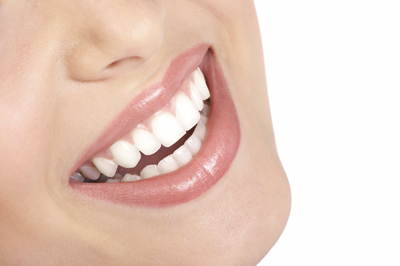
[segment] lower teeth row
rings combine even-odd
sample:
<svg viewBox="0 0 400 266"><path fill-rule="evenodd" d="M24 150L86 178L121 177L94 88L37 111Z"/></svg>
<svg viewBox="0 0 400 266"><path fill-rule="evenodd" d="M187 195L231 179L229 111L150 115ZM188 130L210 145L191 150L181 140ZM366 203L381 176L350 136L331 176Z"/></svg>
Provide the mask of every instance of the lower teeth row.
<svg viewBox="0 0 400 266"><path fill-rule="evenodd" d="M138 181L174 171L191 161L194 155L196 155L200 149L206 133L206 127L208 119L205 115L201 115L201 118L196 127L192 135L187 139L183 145L173 152L173 154L169 155L160 161L158 165L154 164L148 165L142 169L141 173L128 173L123 176L118 173L113 177L109 178L102 173L98 180L94 181L85 177L84 171L97 171L96 167L86 166L86 169L82 167L71 175L70 182L93 182L98 183L105 182L109 183L128 182Z"/></svg>

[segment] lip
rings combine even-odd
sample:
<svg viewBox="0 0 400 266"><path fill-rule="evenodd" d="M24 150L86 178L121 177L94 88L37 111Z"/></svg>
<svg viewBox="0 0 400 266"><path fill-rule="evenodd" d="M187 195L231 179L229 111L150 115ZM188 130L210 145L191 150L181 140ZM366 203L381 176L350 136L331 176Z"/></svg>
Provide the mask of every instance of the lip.
<svg viewBox="0 0 400 266"><path fill-rule="evenodd" d="M140 181L115 183L70 183L71 188L76 192L93 198L126 205L152 207L160 207L180 204L194 199L209 189L221 179L229 168L236 155L240 140L240 132L237 114L228 86L221 67L215 55L207 44L202 44L182 54L173 60L162 81L153 85L134 98L116 119L112 122L110 126L88 150L76 164L71 173L95 154L109 146L139 123L168 103L185 79L199 66L206 77L211 95L211 103L210 116L208 121L206 137L198 154L186 165L173 172Z"/></svg>

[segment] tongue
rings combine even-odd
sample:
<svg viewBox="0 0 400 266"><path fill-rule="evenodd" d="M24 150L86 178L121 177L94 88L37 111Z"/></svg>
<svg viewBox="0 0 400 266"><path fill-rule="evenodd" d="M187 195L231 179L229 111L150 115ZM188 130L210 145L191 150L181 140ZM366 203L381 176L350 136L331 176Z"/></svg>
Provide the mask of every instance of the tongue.
<svg viewBox="0 0 400 266"><path fill-rule="evenodd" d="M155 154L147 156L142 154L141 158L138 164L133 168L124 168L120 166L118 167L117 172L118 173L123 175L123 176L127 173L131 174L135 174L139 175L142 169L146 166L151 164L155 164L157 165L159 161L160 161L167 156L173 154L174 151L184 144L184 143L192 134L194 130L194 127L186 133L183 137L174 144L168 148L163 146L162 145L160 149Z"/></svg>

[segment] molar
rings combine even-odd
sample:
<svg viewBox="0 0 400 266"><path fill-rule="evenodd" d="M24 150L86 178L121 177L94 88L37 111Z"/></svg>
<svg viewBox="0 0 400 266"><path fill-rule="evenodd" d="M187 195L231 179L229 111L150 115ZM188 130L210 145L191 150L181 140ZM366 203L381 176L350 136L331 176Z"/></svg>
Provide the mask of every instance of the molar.
<svg viewBox="0 0 400 266"><path fill-rule="evenodd" d="M82 182L84 181L84 177L79 172L75 172L71 175L70 179L73 180L77 181L78 182Z"/></svg>
<svg viewBox="0 0 400 266"><path fill-rule="evenodd" d="M210 113L210 106L206 103L205 102L204 107L201 111L201 114L206 115L204 116L209 117Z"/></svg>
<svg viewBox="0 0 400 266"><path fill-rule="evenodd" d="M97 180L100 176L101 174L97 168L89 165L82 165L79 169L82 174L87 178L93 180Z"/></svg>
<svg viewBox="0 0 400 266"><path fill-rule="evenodd" d="M201 115L200 120L204 125L207 125L208 121L208 117L204 116L206 115Z"/></svg>

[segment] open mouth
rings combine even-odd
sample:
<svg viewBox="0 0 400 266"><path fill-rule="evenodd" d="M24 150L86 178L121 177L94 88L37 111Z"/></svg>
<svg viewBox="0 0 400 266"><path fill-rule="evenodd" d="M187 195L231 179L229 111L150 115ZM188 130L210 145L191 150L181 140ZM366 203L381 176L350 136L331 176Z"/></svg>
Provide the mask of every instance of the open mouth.
<svg viewBox="0 0 400 266"><path fill-rule="evenodd" d="M234 105L222 70L208 45L201 45L184 53L172 62L162 81L147 89L134 99L77 164L70 178L70 186L82 194L92 197L117 203L146 206L163 206L183 203L195 198L213 186L228 170L236 154L240 139L239 123Z"/></svg>

